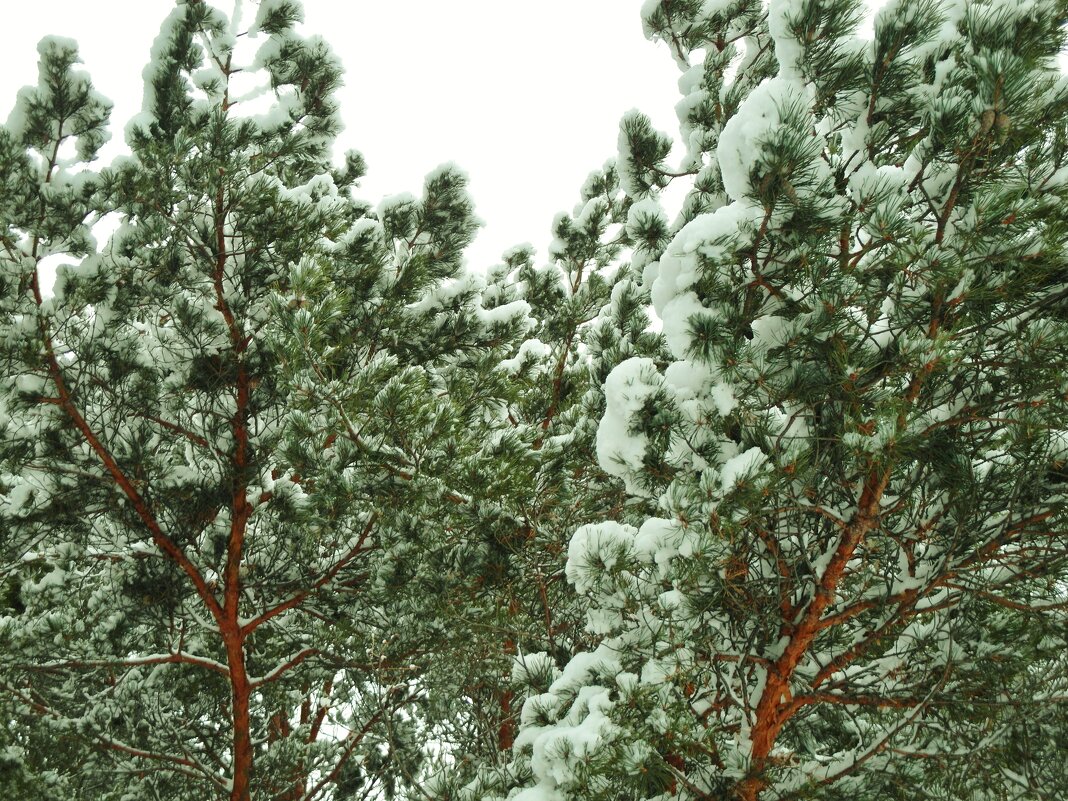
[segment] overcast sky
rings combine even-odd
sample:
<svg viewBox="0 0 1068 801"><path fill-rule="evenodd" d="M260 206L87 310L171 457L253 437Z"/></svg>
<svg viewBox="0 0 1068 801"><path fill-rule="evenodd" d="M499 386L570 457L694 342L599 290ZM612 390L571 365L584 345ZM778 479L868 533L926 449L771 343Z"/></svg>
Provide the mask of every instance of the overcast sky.
<svg viewBox="0 0 1068 801"><path fill-rule="evenodd" d="M386 195L421 189L423 176L442 162L454 161L469 173L477 212L486 224L467 257L480 270L497 261L502 250L523 241L533 242L544 259L553 214L573 207L585 176L615 153L619 117L631 107L641 108L661 129L676 135L677 69L665 47L644 40L639 14L640 0L446 0L305 0L305 33L322 33L342 59L347 81L339 99L346 128L339 140L340 149L358 148L371 168L358 194L375 203ZM0 54L0 121L6 118L19 87L37 81L37 41L49 33L74 38L96 87L114 102L113 140L101 154L105 162L124 149L122 126L142 105L141 73L160 23L173 6L173 0L40 0L5 4L5 42ZM233 0L215 0L215 5L229 14Z"/></svg>
<svg viewBox="0 0 1068 801"><path fill-rule="evenodd" d="M363 153L371 167L359 194L371 202L402 191L420 192L423 175L445 161L454 161L469 173L477 210L485 225L467 258L480 271L496 262L502 250L524 241L533 242L544 259L553 215L572 208L586 174L615 154L619 117L635 106L650 116L657 127L676 137L677 70L665 47L643 39L638 0L305 0L306 33L322 33L343 60L347 79L339 100L346 127L339 140L339 152L354 147ZM127 120L141 109L141 73L157 30L175 0L23 0L4 4L6 37L0 55L0 121L6 118L20 86L36 82L37 40L50 33L78 40L83 62L99 90L114 101L113 140L101 154L105 162L124 149L121 132ZM214 0L228 14L234 0ZM883 0L868 0L869 7L879 7ZM246 19L255 11L247 0Z"/></svg>

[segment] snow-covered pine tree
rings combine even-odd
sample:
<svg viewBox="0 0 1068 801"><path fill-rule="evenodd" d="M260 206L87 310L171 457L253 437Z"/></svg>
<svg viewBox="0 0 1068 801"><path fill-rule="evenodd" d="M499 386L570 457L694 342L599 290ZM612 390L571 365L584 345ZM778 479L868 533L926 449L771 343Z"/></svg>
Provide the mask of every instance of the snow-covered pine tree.
<svg viewBox="0 0 1068 801"><path fill-rule="evenodd" d="M620 187L613 160L588 176L575 209L554 218L548 263L536 267L533 247L524 244L505 252L502 263L492 270L482 305L489 309L519 302L528 306L532 325L516 355L497 367L510 377L508 404L496 420L493 438L502 468L494 479L497 494L470 505L473 529L482 532L483 552L470 554L469 564L485 564L484 579L472 584L467 598L451 595L447 625L466 636L466 653L448 652L434 680L447 682L428 692L428 702L443 705L434 735L444 755L432 777L414 793L421 797L447 798L472 786L497 788L501 793L521 782L506 767L518 720L517 686L540 677L516 674L516 657L540 654L544 665L566 664L570 657L590 645L582 610L563 578L564 556L570 534L581 524L607 519L623 519L627 512L621 485L598 468L595 450L596 425L603 411L602 379L616 363L636 355L664 359L662 337L648 330L646 304L619 257L633 245L626 223L631 202ZM457 694L469 700L467 711L455 705Z"/></svg>
<svg viewBox="0 0 1068 801"><path fill-rule="evenodd" d="M151 50L144 112L125 129L131 155L96 173L87 165L107 135L108 106L78 69L75 43L51 38L41 43L40 84L23 91L0 137L0 365L0 562L4 580L0 620L3 786L25 799L268 798L291 801L390 794L416 770L422 744L414 738L419 677L446 640L414 575L462 545L470 530L452 523L451 510L467 508L489 457L481 424L502 407L507 373L496 369L524 327L524 304L479 305L484 282L462 272L460 254L477 226L460 172L447 166L428 177L422 197L395 196L373 209L350 195L364 165L356 153L334 169L330 151L340 126L332 93L340 81L340 67L324 41L295 32L302 11L295 0L261 0L248 23L197 0L178 1ZM95 247L90 228L105 215L119 226L104 248ZM61 260L52 296L44 274Z"/></svg>
<svg viewBox="0 0 1068 801"><path fill-rule="evenodd" d="M588 626L601 642L563 667L525 660L520 672L556 677L525 700L512 773L531 777L514 801L662 798L721 799L1053 799L1068 791L1064 759L1068 614L1068 390L1064 370L1068 349L1068 80L1058 68L1068 7L1064 0L891 0L877 13L872 40L857 35L864 9L859 0L648 0L642 9L647 36L667 43L681 68L682 164L668 165L671 141L636 112L623 119L619 166L636 225L654 246L643 276L673 358L666 370L647 358L627 359L608 375L597 446L602 467L660 510L637 526L611 521L579 528L570 542L566 576L588 603ZM666 248L658 192L683 175L694 181ZM471 786L465 798L497 798L497 789Z"/></svg>

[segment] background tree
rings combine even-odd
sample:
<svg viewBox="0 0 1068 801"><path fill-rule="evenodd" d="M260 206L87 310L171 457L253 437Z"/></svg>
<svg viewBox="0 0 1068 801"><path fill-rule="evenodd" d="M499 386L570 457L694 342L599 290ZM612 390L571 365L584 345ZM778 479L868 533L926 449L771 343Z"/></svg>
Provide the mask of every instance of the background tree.
<svg viewBox="0 0 1068 801"><path fill-rule="evenodd" d="M349 194L364 165L354 152L339 170L330 161L338 121L332 93L340 81L339 65L322 39L298 36L299 4L286 0L259 2L251 26L203 2L178 2L153 46L143 114L126 127L132 155L97 173L86 166L106 137L107 105L77 69L74 43L53 38L41 43L41 82L23 92L1 136L0 364L0 545L5 589L0 631L5 787L25 798L310 799L394 793L422 752L413 735L421 689L415 681L442 640L441 627L419 619L412 566L462 545L443 508L466 504L465 490L488 451L478 423L497 409L505 375L494 369L523 328L523 304L480 308L481 281L462 272L460 255L477 226L461 173L448 165L428 177L422 197L393 196L374 210ZM119 227L99 251L89 230L105 214ZM41 276L57 258L64 262L51 297Z"/></svg>
<svg viewBox="0 0 1068 801"><path fill-rule="evenodd" d="M665 370L648 357L625 360L608 375L597 445L601 466L659 509L638 526L612 521L580 527L570 542L566 576L588 603L588 625L600 644L561 666L542 655L521 659L516 674L529 684L512 772L531 779L516 801L635 798L927 798L1042 799L1063 796L1068 776L1053 750L1063 743L1068 552L1064 467L1066 404L1065 116L1068 82L1057 66L1068 9L1063 2L890 2L876 15L873 41L856 37L862 6L849 0L727 0L711 3L652 0L642 8L647 34L668 44L682 71L683 163L669 167L670 140L635 112L622 121L619 170L642 230L658 241L659 191L683 175L694 181L666 248L652 254L642 274L673 358ZM460 797L491 798L504 794L473 782Z"/></svg>
<svg viewBox="0 0 1068 801"><path fill-rule="evenodd" d="M562 663L589 644L581 610L564 582L563 555L573 528L593 520L634 516L634 508L626 509L621 485L598 468L595 451L596 422L603 410L602 378L621 360L636 354L663 357L662 339L648 328L646 303L628 265L616 263L633 245L626 224L631 203L620 187L614 160L588 176L572 214L560 213L554 221L549 263L537 267L529 244L506 252L502 264L490 271L483 306L522 303L528 307L531 327L515 356L500 363L497 370L508 377L508 403L489 427L500 454L491 466L493 493L465 507L472 533L480 532L484 546L467 557L470 565L484 565L483 576L462 593L451 594L439 616L463 642L461 647L443 652L427 702L438 707L431 736L442 753L430 780L416 791L446 796L472 781L501 788L517 783L507 766L519 716L513 667L518 654L546 653Z"/></svg>

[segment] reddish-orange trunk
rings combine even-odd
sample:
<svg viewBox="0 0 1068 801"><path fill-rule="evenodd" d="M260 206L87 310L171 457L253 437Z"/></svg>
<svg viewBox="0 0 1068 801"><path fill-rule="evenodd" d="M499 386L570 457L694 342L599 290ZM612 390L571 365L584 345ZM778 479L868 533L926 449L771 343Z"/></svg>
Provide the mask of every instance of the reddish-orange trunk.
<svg viewBox="0 0 1068 801"><path fill-rule="evenodd" d="M506 690L501 693L500 700L500 709L501 721L498 732L498 748L503 751L511 750L514 740L514 720L512 714L512 704L513 694L511 690Z"/></svg>
<svg viewBox="0 0 1068 801"><path fill-rule="evenodd" d="M245 665L242 639L235 617L222 632L226 647L231 684L233 737L232 742L232 766L233 782L230 797L231 801L250 801L253 764L253 753L250 724L250 702L251 688Z"/></svg>

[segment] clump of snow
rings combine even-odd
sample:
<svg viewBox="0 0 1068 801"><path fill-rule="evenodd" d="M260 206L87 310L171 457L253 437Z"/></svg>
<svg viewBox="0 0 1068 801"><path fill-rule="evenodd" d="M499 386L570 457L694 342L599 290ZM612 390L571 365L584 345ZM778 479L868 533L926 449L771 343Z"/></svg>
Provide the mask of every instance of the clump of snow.
<svg viewBox="0 0 1068 801"><path fill-rule="evenodd" d="M660 7L662 0L644 0L643 4L640 11L640 15L643 20L647 19L653 15Z"/></svg>
<svg viewBox="0 0 1068 801"><path fill-rule="evenodd" d="M552 350L550 346L535 338L523 341L515 357L502 360L498 365L498 369L514 376L529 364L535 363L551 355Z"/></svg>
<svg viewBox="0 0 1068 801"><path fill-rule="evenodd" d="M481 307L476 307L475 312L479 320L488 327L496 325L506 325L512 323L520 323L530 317L530 304L520 299L488 309Z"/></svg>
<svg viewBox="0 0 1068 801"><path fill-rule="evenodd" d="M659 569L661 578L669 574L671 559L677 555L683 532L677 521L661 518L649 518L642 525L635 536L633 548L637 556L642 560L655 563Z"/></svg>
<svg viewBox="0 0 1068 801"><path fill-rule="evenodd" d="M768 9L768 26L775 45L776 58L780 66L779 75L790 78L799 79L801 75L801 65L804 53L801 44L789 30L791 23L803 17L807 0L769 0Z"/></svg>
<svg viewBox="0 0 1068 801"><path fill-rule="evenodd" d="M531 654L520 654L515 657L512 667L512 682L523 687L546 687L562 675L554 661L545 651Z"/></svg>
<svg viewBox="0 0 1068 801"><path fill-rule="evenodd" d="M78 49L77 42L73 39L65 37L53 35L49 35L42 38L37 45L37 50L42 59L46 59L51 57L67 55L72 56L77 53Z"/></svg>
<svg viewBox="0 0 1068 801"><path fill-rule="evenodd" d="M35 486L27 481L18 481L9 488L6 495L0 498L7 513L14 515L18 514L25 510L31 509L35 490Z"/></svg>
<svg viewBox="0 0 1068 801"><path fill-rule="evenodd" d="M295 17L294 22L303 22L304 17L302 5L291 0L259 0L258 9L253 22L248 31L249 35L253 36L260 33L263 26L271 15L281 12L286 12Z"/></svg>
<svg viewBox="0 0 1068 801"><path fill-rule="evenodd" d="M758 206L745 202L735 202L694 218L677 233L661 258L658 274L651 288L651 298L655 311L663 319L665 306L670 300L696 283L700 277L701 257L708 262L728 259L734 252L751 244L753 233L752 224L761 212Z"/></svg>
<svg viewBox="0 0 1068 801"><path fill-rule="evenodd" d="M671 353L677 359L684 359L690 355L691 335L691 320L695 315L710 314L693 291L686 291L673 298L664 305L659 315L663 322L662 330Z"/></svg>
<svg viewBox="0 0 1068 801"><path fill-rule="evenodd" d="M26 373L18 375L15 381L16 390L21 393L31 395L35 395L43 393L47 383L46 378L39 375Z"/></svg>
<svg viewBox="0 0 1068 801"><path fill-rule="evenodd" d="M641 683L647 685L656 685L665 683L668 679L670 674L670 668L664 660L655 659L651 659L643 665L641 676Z"/></svg>
<svg viewBox="0 0 1068 801"><path fill-rule="evenodd" d="M767 455L758 447L752 447L744 452L728 459L720 469L721 480L723 491L726 492L734 488L738 483L743 482L753 477L768 460Z"/></svg>
<svg viewBox="0 0 1068 801"><path fill-rule="evenodd" d="M585 525L576 530L570 541L565 573L569 581L580 594L589 593L597 584L599 579L604 573L612 571L619 561L631 553L637 531L634 527L612 521Z"/></svg>
<svg viewBox="0 0 1068 801"><path fill-rule="evenodd" d="M788 337L789 331L787 319L779 316L771 315L766 315L752 320L753 345L762 348L771 348L783 344Z"/></svg>
<svg viewBox="0 0 1068 801"><path fill-rule="evenodd" d="M642 237L642 233L655 225L667 230L668 224L667 216L656 196L650 196L634 202L629 211L626 226L626 231L631 238L640 241Z"/></svg>
<svg viewBox="0 0 1068 801"><path fill-rule="evenodd" d="M649 438L644 433L634 430L634 416L641 411L648 399L662 388L662 379L651 359L635 357L620 363L609 375L605 383L606 409L598 428L596 442L598 461L605 472L623 479L630 493L645 494L633 478L642 469Z"/></svg>
<svg viewBox="0 0 1068 801"><path fill-rule="evenodd" d="M751 178L764 159L764 149L761 145L783 121L783 109L805 97L805 88L799 80L781 74L763 82L752 91L724 127L717 148L717 157L725 190L732 199L740 200L753 193Z"/></svg>
<svg viewBox="0 0 1068 801"><path fill-rule="evenodd" d="M564 801L564 797L556 788L548 787L541 785L536 785L522 791L517 795L513 797L512 801Z"/></svg>
<svg viewBox="0 0 1068 801"><path fill-rule="evenodd" d="M409 192L402 192L396 194L384 197L379 203L376 209L377 216L381 219L396 212L400 208L408 206L415 206L417 202L413 194Z"/></svg>
<svg viewBox="0 0 1068 801"><path fill-rule="evenodd" d="M714 381L712 366L704 363L685 360L678 360L669 364L664 373L665 382L675 391L676 400L700 396L707 392L709 385Z"/></svg>
<svg viewBox="0 0 1068 801"><path fill-rule="evenodd" d="M576 654L546 693L528 698L522 711L523 728L513 745L516 752L530 749L535 785L513 797L513 801L542 801L564 798L559 789L571 786L580 778L581 766L607 746L618 736L620 729L610 718L616 702L612 697L612 687L623 670L611 647L603 644L594 651Z"/></svg>
<svg viewBox="0 0 1068 801"><path fill-rule="evenodd" d="M36 47L40 56L38 82L36 86L25 86L18 91L15 104L4 126L17 141L24 137L29 118L29 110L35 106L47 105L53 101L49 84L55 82L56 76L50 74L56 63L66 65L64 80L69 86L69 93L73 96L88 91L89 106L105 113L114 106L111 101L91 87L91 79L87 72L73 68L73 64L79 63L77 42L69 38L51 35L42 38ZM77 159L58 158L58 163L71 165L79 161L88 161L94 158L98 148L112 138L110 132L99 127L74 131L69 119L61 131L53 131L67 137L75 137Z"/></svg>
<svg viewBox="0 0 1068 801"><path fill-rule="evenodd" d="M607 688L597 686L583 687L575 703L575 707L585 707L586 714L572 725L548 731L534 743L531 767L539 777L557 785L572 783L576 777L576 770L604 744L618 729L607 716L614 705Z"/></svg>

